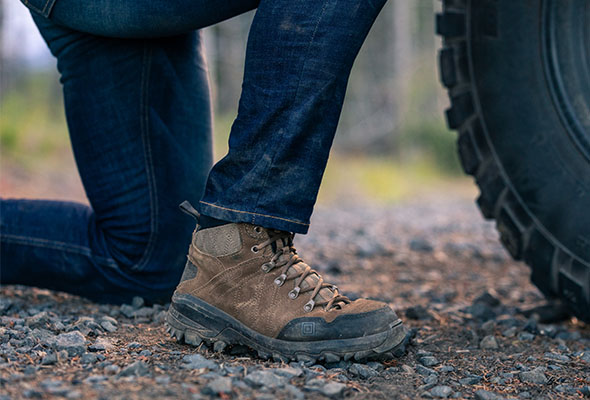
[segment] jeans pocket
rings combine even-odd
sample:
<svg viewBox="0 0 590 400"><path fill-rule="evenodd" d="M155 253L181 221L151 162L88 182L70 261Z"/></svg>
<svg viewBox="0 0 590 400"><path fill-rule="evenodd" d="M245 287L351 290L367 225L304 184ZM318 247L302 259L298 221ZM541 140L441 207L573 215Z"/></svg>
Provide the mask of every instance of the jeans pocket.
<svg viewBox="0 0 590 400"><path fill-rule="evenodd" d="M46 18L48 18L54 5L57 0L21 0L22 3L32 11Z"/></svg>

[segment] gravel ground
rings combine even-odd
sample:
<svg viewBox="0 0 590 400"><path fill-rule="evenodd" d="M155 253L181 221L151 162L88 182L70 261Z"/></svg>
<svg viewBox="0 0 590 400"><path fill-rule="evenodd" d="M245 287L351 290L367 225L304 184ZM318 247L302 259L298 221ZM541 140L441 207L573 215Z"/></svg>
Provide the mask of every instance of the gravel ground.
<svg viewBox="0 0 590 400"><path fill-rule="evenodd" d="M140 298L124 306L99 305L71 295L32 288L4 286L0 289L0 399L36 398L99 399L190 398L197 399L210 397L271 399L282 398L402 398L549 399L590 397L590 327L569 317L556 304L548 304L529 282L529 267L512 261L498 243L493 224L483 221L472 202L460 197L446 195L393 206L368 205L317 209L310 234L295 238L300 254L351 297L366 296L388 302L397 309L411 330L405 354L394 360L361 364L351 361L321 365L287 364L252 358L246 348L233 347L216 353L177 343L166 335L163 323L166 305L145 306Z"/></svg>

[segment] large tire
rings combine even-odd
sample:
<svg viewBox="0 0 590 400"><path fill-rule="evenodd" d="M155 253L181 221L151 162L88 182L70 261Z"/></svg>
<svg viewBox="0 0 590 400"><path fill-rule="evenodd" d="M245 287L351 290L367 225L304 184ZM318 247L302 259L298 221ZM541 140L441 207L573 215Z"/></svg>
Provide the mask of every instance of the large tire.
<svg viewBox="0 0 590 400"><path fill-rule="evenodd" d="M437 33L443 37L443 47L439 54L440 79L450 95L451 105L446 114L449 128L458 130L458 152L465 172L474 176L481 192L477 202L484 216L496 220L502 242L515 259L524 261L532 267L532 281L547 297L560 299L575 316L590 322L590 0L443 0L443 12L437 15Z"/></svg>

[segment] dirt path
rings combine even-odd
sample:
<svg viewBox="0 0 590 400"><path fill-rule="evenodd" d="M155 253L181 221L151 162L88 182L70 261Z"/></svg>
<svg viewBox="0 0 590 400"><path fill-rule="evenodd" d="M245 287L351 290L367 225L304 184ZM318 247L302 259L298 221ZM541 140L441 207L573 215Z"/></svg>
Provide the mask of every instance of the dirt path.
<svg viewBox="0 0 590 400"><path fill-rule="evenodd" d="M556 322L543 322L561 316L556 308L531 316L530 310L545 303L541 295L529 282L529 267L511 261L499 244L492 223L483 222L472 201L446 196L389 207L320 208L315 214L310 235L295 238L299 253L351 297L367 296L390 302L414 331L405 356L383 363L355 364L353 360L333 365L283 364L249 358L247 349L233 348L218 354L178 344L167 336L163 324L165 306L144 307L140 298L132 305L116 306L98 305L73 296L37 289L9 286L0 289L0 399L37 398L100 399L191 398L196 399L217 396L224 398L402 398L437 397L486 399L507 398L579 398L590 395L590 328L572 317Z"/></svg>

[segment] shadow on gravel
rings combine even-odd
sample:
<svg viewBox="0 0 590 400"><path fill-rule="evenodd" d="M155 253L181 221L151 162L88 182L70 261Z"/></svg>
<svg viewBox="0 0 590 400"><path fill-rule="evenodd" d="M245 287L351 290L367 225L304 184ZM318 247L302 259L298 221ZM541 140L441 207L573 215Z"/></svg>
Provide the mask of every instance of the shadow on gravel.
<svg viewBox="0 0 590 400"><path fill-rule="evenodd" d="M493 225L483 222L471 202L459 199L429 199L418 204L387 207L326 208L317 210L310 235L295 238L299 253L351 297L366 296L386 301L398 310L413 334L405 355L392 360L359 364L352 360L320 365L288 364L252 358L247 348L233 347L217 353L176 343L164 333L165 306L146 307L140 298L124 306L98 305L74 296L33 288L5 286L0 289L0 399L35 398L100 399L191 398L195 399L212 397L269 399L338 398L457 398L500 399L579 398L590 395L590 328L565 314L559 305L547 305L538 291L530 284L528 267L510 260L498 243Z"/></svg>

